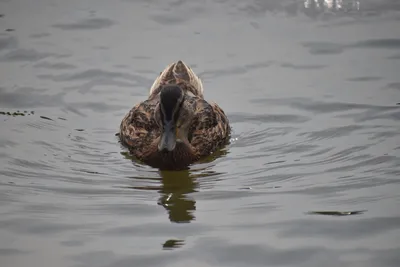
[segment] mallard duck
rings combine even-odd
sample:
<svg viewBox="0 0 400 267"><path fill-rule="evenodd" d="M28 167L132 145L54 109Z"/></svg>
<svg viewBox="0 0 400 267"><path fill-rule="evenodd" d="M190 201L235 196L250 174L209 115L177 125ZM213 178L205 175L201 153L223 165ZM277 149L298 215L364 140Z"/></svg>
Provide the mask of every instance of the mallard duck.
<svg viewBox="0 0 400 267"><path fill-rule="evenodd" d="M156 79L150 89L148 98L134 106L121 121L119 134L121 143L127 147L133 157L146 164L156 168L168 170L185 169L191 164L211 154L228 143L231 130L228 119L223 110L216 103L208 103L203 96L203 85L200 79L191 68L181 61L177 61L167 66Z"/></svg>

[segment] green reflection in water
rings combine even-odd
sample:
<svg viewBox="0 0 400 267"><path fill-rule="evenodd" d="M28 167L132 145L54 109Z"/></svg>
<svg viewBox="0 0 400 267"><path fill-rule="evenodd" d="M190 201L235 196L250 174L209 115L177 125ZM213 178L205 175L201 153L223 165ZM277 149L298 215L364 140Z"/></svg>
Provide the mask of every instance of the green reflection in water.
<svg viewBox="0 0 400 267"><path fill-rule="evenodd" d="M188 196L188 194L195 192L198 187L198 183L196 178L189 174L191 173L187 170L183 171L160 171L162 185L159 191L161 196L158 203L164 207L169 213L169 218L171 222L180 223L187 223L195 219L194 212L196 209L196 201Z"/></svg>
<svg viewBox="0 0 400 267"><path fill-rule="evenodd" d="M169 220L174 223L189 223L195 219L196 201L190 194L199 190L200 182L205 186L209 187L214 183L219 180L218 178L221 173L206 169L200 170L168 171L148 172L145 176L139 177L137 176L129 178L137 181L140 185L128 186L130 188L138 190L155 191L159 192L160 196L158 200L158 204L164 207L168 213ZM144 185L141 183L143 182L147 183Z"/></svg>
<svg viewBox="0 0 400 267"><path fill-rule="evenodd" d="M218 181L218 176L223 173L216 172L212 170L213 162L217 159L225 156L229 153L226 148L217 151L211 155L190 166L189 169L178 171L163 171L152 168L149 170L146 165L135 159L126 149L120 153L124 158L131 161L134 166L139 172L143 171L146 172L130 178L137 181L145 182L145 184L131 186L132 189L147 190L156 190L161 194L158 200L158 204L164 207L167 211L169 216L169 220L174 223L189 223L195 219L196 201L190 194L197 191L200 188L199 181L205 178L203 183L209 185L214 182ZM155 183L159 181L161 183Z"/></svg>
<svg viewBox="0 0 400 267"><path fill-rule="evenodd" d="M163 244L163 249L166 250L170 250L176 248L182 247L184 245L184 241L183 240L179 240L172 239L168 240Z"/></svg>

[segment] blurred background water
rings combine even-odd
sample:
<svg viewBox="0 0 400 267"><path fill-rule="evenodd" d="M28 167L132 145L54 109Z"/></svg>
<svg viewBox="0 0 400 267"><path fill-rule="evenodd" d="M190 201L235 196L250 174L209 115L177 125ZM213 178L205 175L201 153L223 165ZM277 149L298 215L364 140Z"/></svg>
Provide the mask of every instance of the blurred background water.
<svg viewBox="0 0 400 267"><path fill-rule="evenodd" d="M373 267L400 266L400 102L400 2L396 0L306 0L202 0L198 1L172 0L68 0L0 0L0 265L5 267L34 266L94 266L98 267L147 266L352 266ZM115 135L122 118L133 105L145 99L152 82L166 65L177 60L184 60L204 81L206 100L217 102L227 113L233 129L231 144L208 161L193 165L190 170L181 172L163 172L132 162Z"/></svg>

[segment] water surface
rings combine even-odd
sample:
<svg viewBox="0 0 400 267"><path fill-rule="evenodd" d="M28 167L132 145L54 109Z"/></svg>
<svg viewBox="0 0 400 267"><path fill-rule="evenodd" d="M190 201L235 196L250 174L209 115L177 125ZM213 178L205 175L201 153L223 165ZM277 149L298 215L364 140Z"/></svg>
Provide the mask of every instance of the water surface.
<svg viewBox="0 0 400 267"><path fill-rule="evenodd" d="M114 266L330 266L395 267L400 263L400 123L400 4L394 0L326 1L235 0L217 1L144 1L135 0L108 1L0 0L0 263L4 267L35 266ZM162 172L133 162L116 136L121 119L134 104L145 99L152 82L166 65L180 59L191 65L204 81L206 100L217 102L227 113L233 129L231 144L208 161L193 165L187 172Z"/></svg>

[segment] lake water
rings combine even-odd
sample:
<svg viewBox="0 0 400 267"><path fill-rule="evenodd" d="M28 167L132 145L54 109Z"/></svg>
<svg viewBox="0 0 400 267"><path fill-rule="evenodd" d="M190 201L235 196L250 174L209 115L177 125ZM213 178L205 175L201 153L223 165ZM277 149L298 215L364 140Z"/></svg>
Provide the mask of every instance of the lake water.
<svg viewBox="0 0 400 267"><path fill-rule="evenodd" d="M198 1L132 0L113 1L99 0L0 0L0 267L50 266L67 267L180 266L265 266L328 267L346 266L369 267L399 267L400 261L400 0L325 1L267 0L202 0ZM182 59L204 80L206 100L217 102L227 113L233 129L231 144L209 161L193 165L189 171L165 172L132 162L116 136L121 119L133 105L145 99L153 81L167 64Z"/></svg>

